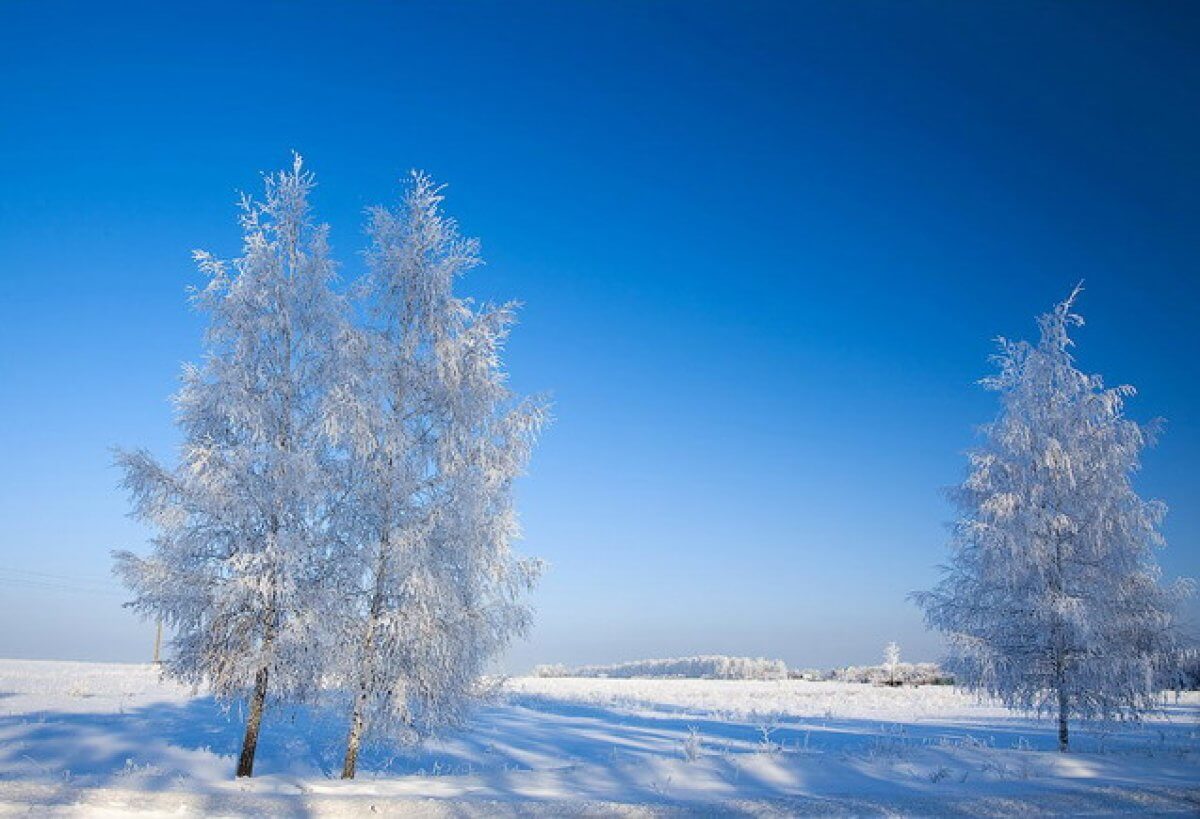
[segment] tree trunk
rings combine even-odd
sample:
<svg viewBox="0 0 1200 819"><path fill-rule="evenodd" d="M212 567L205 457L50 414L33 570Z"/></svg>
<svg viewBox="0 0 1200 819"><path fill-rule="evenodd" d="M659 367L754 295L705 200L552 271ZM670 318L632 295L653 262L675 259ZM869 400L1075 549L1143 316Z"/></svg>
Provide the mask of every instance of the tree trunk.
<svg viewBox="0 0 1200 819"><path fill-rule="evenodd" d="M1067 695L1064 689L1060 687L1057 693L1058 699L1058 732L1059 748L1060 752L1064 752L1068 751L1068 700Z"/></svg>
<svg viewBox="0 0 1200 819"><path fill-rule="evenodd" d="M1067 752L1069 743L1068 732L1068 716L1069 708L1067 689L1067 639L1064 626L1061 620L1061 615L1056 615L1053 628L1054 666L1054 687L1058 703L1058 739L1060 752ZM1054 561L1055 573L1051 582L1051 590L1056 604L1065 591L1065 580L1063 546L1063 539L1056 539Z"/></svg>
<svg viewBox="0 0 1200 819"><path fill-rule="evenodd" d="M365 713L373 676L375 632L375 627L382 610L386 563L386 553L389 546L389 540L385 535L382 539L376 569L374 589L363 641L363 650L360 672L360 691L353 707L342 774L342 779L351 779L355 776L358 752L365 726Z"/></svg>
<svg viewBox="0 0 1200 819"><path fill-rule="evenodd" d="M263 712L268 689L269 669L269 661L265 661L256 674L254 690L251 696L249 712L236 774L238 778L252 776L254 760ZM264 658L270 656L279 623L280 613L273 597L267 601L267 613L265 621L262 648ZM278 535L280 528L277 516L272 516L270 523L270 537L273 544ZM277 578L271 576L271 588L277 587Z"/></svg>
<svg viewBox="0 0 1200 819"><path fill-rule="evenodd" d="M255 687L253 692L240 756L236 774L239 778L252 776L254 760L263 711L267 692L268 676L268 667L263 667L256 673Z"/></svg>
<svg viewBox="0 0 1200 819"><path fill-rule="evenodd" d="M363 713L367 696L367 692L364 689L356 699L352 715L342 774L342 779L353 779L356 772L357 757L364 725L364 718Z"/></svg>

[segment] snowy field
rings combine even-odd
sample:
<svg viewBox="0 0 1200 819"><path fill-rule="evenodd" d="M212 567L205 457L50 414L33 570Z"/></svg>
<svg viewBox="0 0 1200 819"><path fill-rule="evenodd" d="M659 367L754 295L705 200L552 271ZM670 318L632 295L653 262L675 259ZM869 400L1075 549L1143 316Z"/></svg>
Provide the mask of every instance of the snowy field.
<svg viewBox="0 0 1200 819"><path fill-rule="evenodd" d="M1200 808L1200 696L1188 693L1144 726L1075 732L1075 753L1059 755L1050 724L1026 720L943 687L891 689L851 683L523 678L510 680L499 700L482 708L473 729L406 752L374 748L363 755L360 778L349 784L336 779L344 737L341 721L304 712L274 712L265 724L254 780L232 780L241 727L237 710L226 714L212 700L164 682L147 666L0 660L0 815L118 816L122 815L483 816L512 815L1031 815L1198 814Z"/></svg>

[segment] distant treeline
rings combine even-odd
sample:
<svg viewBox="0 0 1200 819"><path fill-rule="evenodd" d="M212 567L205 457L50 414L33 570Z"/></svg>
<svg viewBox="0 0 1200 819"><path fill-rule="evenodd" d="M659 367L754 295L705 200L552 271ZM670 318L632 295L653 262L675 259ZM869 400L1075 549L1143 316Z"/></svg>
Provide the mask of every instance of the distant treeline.
<svg viewBox="0 0 1200 819"><path fill-rule="evenodd" d="M780 660L712 655L692 657L642 660L608 665L588 665L571 668L564 665L539 665L534 670L535 676L544 677L627 678L674 678L780 680L788 678L788 667Z"/></svg>
<svg viewBox="0 0 1200 819"><path fill-rule="evenodd" d="M1189 648L1182 651L1178 665L1178 679L1173 681L1173 685L1165 687L1173 687L1188 690L1200 690L1200 648Z"/></svg>
<svg viewBox="0 0 1200 819"><path fill-rule="evenodd" d="M941 669L937 663L916 663L898 662L893 668L883 665L849 666L841 668L825 670L816 669L794 670L789 673L790 678L818 681L834 681L864 683L883 685L889 684L902 685L949 685L954 683L953 677Z"/></svg>
<svg viewBox="0 0 1200 819"><path fill-rule="evenodd" d="M559 664L536 666L533 672L538 677L617 678L674 678L748 680L768 680L801 679L819 681L837 681L879 684L951 684L954 680L934 663L897 663L892 669L885 665L867 666L851 666L829 670L790 670L782 660L711 655L693 657L643 660L614 664L571 667Z"/></svg>

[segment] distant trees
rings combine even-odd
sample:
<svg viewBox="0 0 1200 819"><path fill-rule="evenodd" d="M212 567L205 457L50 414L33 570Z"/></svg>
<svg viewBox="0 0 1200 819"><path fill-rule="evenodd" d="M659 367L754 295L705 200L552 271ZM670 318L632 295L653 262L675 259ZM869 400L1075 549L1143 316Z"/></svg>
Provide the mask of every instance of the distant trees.
<svg viewBox="0 0 1200 819"><path fill-rule="evenodd" d="M825 671L811 670L802 672L803 678L814 680L826 680L887 686L911 685L915 686L952 684L954 679L936 663L925 662L915 663L901 661L890 667L886 664L863 666L847 666Z"/></svg>
<svg viewBox="0 0 1200 819"><path fill-rule="evenodd" d="M1069 329L1083 322L1072 310L1079 288L1039 321L1041 336L1036 344L1000 340L999 373L981 382L1002 397L999 418L985 428L985 444L969 455L970 473L953 497L963 514L954 527L954 551L940 583L931 591L915 594L929 625L949 635L949 667L959 684L996 696L1008 705L1057 716L1060 750L1069 747L1069 718L1137 717L1155 704L1163 665L1176 656L1174 602L1189 589L1184 585L1162 588L1153 552L1163 541L1158 529L1166 509L1161 503L1141 500L1129 482L1152 431L1125 418L1123 404L1132 387L1105 388L1100 377L1083 373L1074 366Z"/></svg>
<svg viewBox="0 0 1200 819"><path fill-rule="evenodd" d="M834 669L789 669L782 660L714 655L633 661L613 664L570 667L558 663L535 666L534 675L541 677L607 678L618 679L651 678L722 679L729 680L773 680L796 679L815 681L832 681L879 685L948 685L954 681L934 663L909 663L900 661L897 646L893 665L848 666Z"/></svg>
<svg viewBox="0 0 1200 819"><path fill-rule="evenodd" d="M1168 683L1177 689L1200 690L1200 648L1190 646L1180 649L1177 665Z"/></svg>
<svg viewBox="0 0 1200 819"><path fill-rule="evenodd" d="M373 212L370 272L360 293L372 319L354 326L345 297L335 292L326 228L312 222L308 198L315 182L297 157L291 170L267 177L265 198L242 200L243 251L230 266L203 252L195 255L209 282L193 299L210 317L203 362L186 368L175 403L185 439L178 466L164 467L143 451L119 454L136 515L156 529L150 557L117 552L115 570L133 591L132 608L163 620L175 631L166 672L189 683L209 685L220 698L246 697L248 717L236 775L251 776L263 710L270 700L300 701L341 690L351 702L345 774L351 777L364 733L401 726L412 738L461 715L486 661L524 627L528 615L520 597L536 577L536 564L514 558L509 547L518 532L510 492L546 412L542 403L520 401L505 388L499 353L513 318L513 307L481 308L451 296L452 279L478 262L475 248L437 211L441 196L425 176L416 176L403 213Z"/></svg>
<svg viewBox="0 0 1200 819"><path fill-rule="evenodd" d="M543 677L640 678L674 678L780 680L788 678L788 670L784 661L761 658L735 657L719 655L701 655L703 656L643 660L605 665L588 665L571 668L561 665L541 665L534 669L535 675Z"/></svg>

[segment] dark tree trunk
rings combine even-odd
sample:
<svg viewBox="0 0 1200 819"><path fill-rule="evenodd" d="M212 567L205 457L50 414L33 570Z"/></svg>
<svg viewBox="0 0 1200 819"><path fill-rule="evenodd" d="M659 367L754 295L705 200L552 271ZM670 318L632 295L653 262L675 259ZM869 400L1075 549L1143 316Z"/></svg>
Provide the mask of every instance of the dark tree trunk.
<svg viewBox="0 0 1200 819"><path fill-rule="evenodd" d="M1061 616L1056 616L1054 624L1054 689L1057 696L1058 712L1058 739L1060 752L1067 752L1069 743L1068 728L1069 700L1067 690L1068 644L1065 627L1061 620ZM1064 593L1065 585L1063 542L1060 538L1055 542L1054 575L1050 586L1056 598Z"/></svg>
<svg viewBox="0 0 1200 819"><path fill-rule="evenodd" d="M1068 700L1067 695L1064 689L1060 687L1057 693L1058 699L1058 732L1059 748L1060 752L1064 752L1068 751L1069 740L1068 733Z"/></svg>
<svg viewBox="0 0 1200 819"><path fill-rule="evenodd" d="M236 774L238 778L252 776L254 760L267 691L268 679L268 669L264 666L256 674L255 686L250 703L250 708Z"/></svg>

